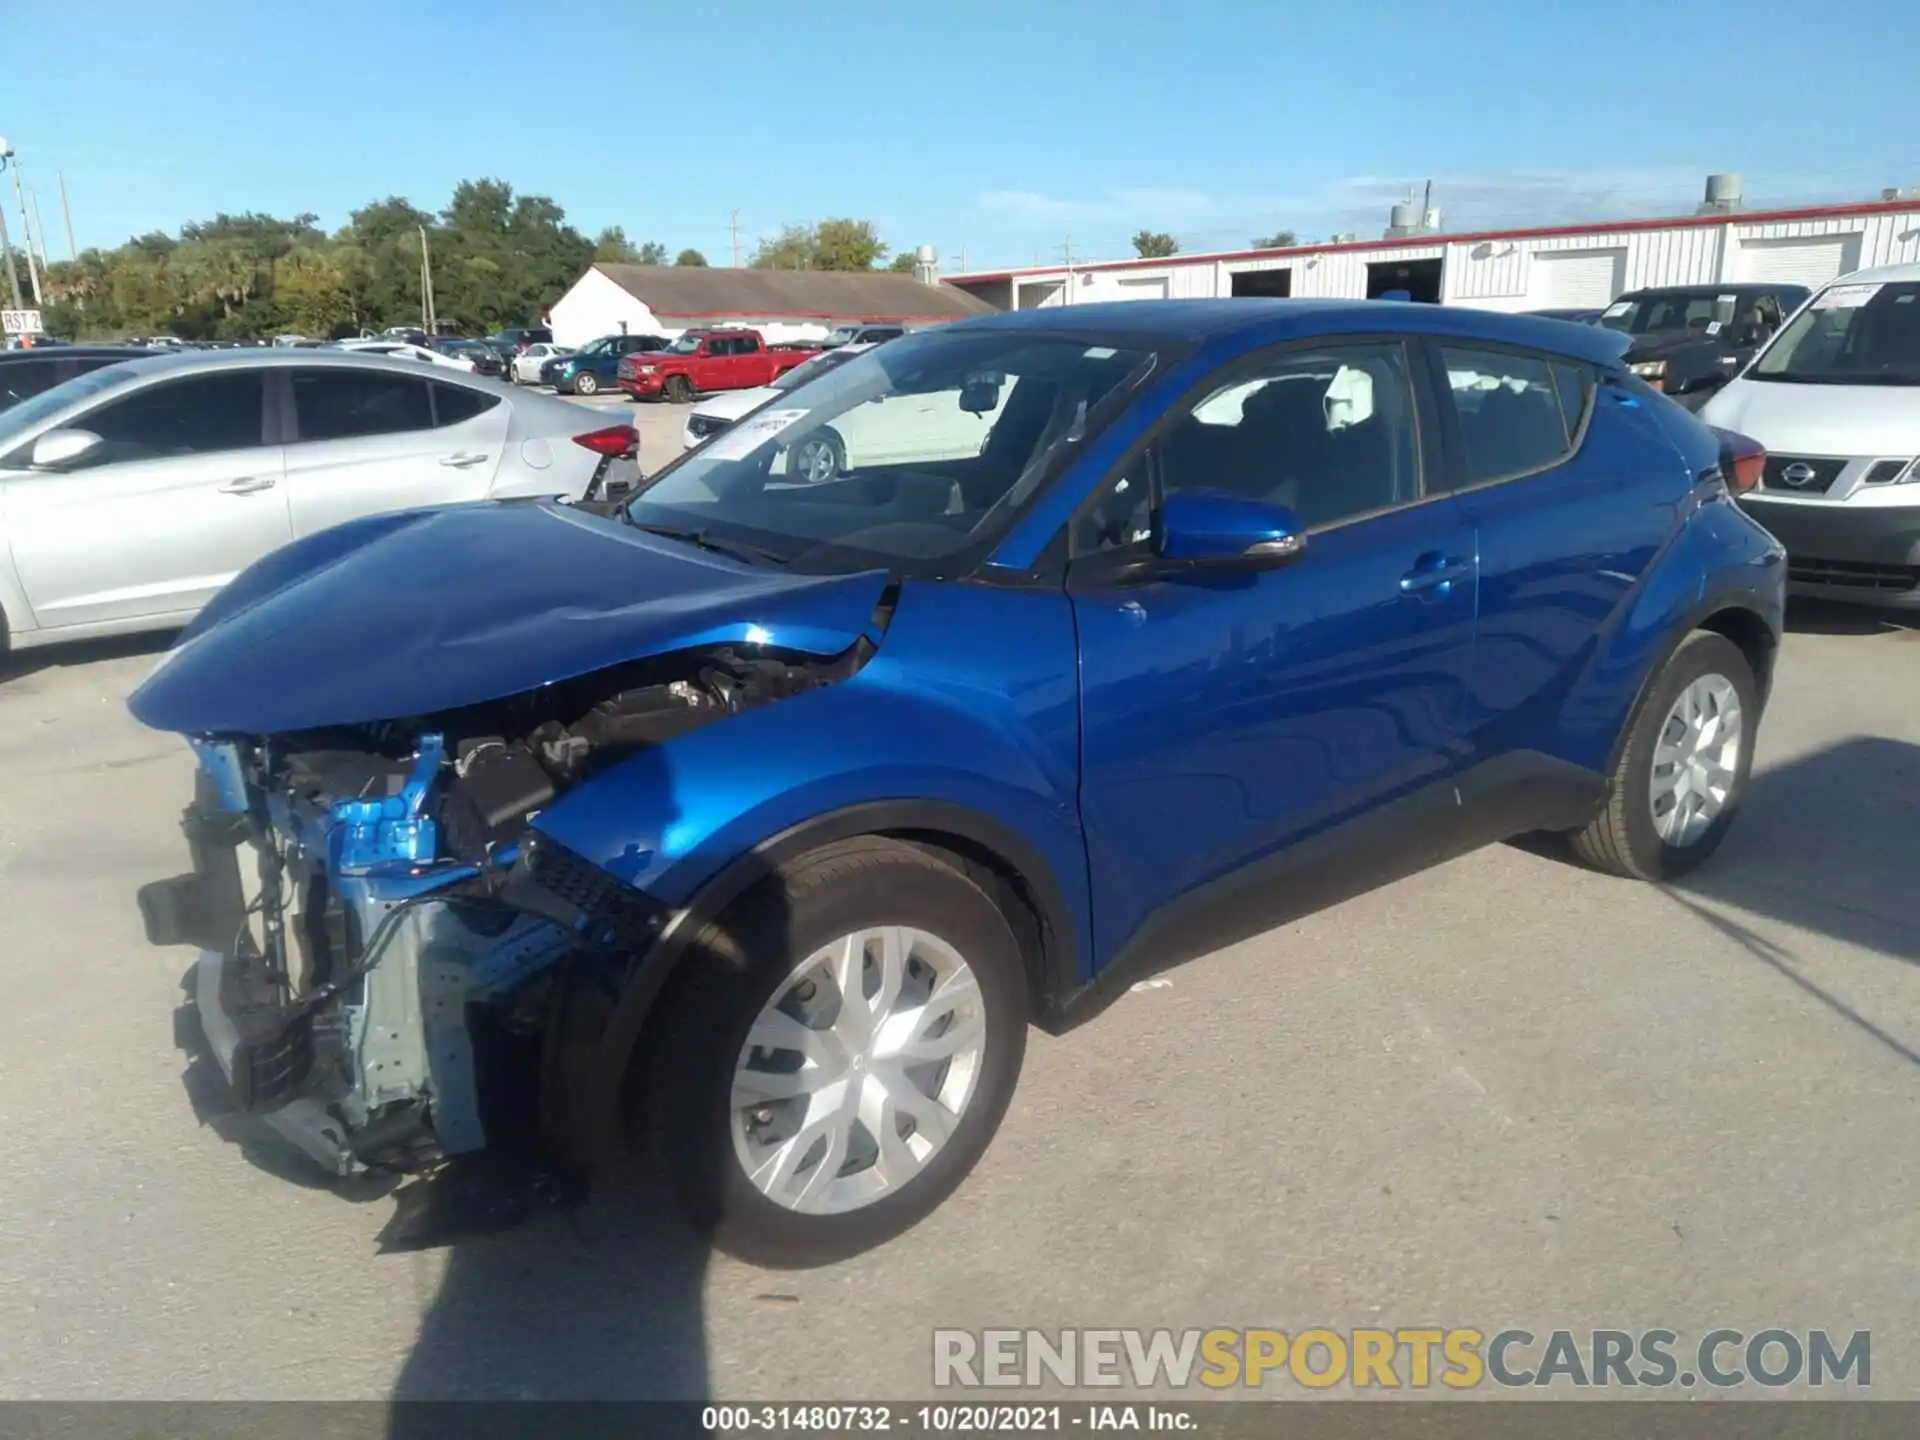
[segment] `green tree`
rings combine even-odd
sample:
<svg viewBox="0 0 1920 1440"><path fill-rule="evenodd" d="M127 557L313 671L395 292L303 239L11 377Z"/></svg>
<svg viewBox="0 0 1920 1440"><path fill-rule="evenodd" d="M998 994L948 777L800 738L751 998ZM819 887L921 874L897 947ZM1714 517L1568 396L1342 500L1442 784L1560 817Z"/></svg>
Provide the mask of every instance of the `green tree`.
<svg viewBox="0 0 1920 1440"><path fill-rule="evenodd" d="M894 260L886 267L892 273L912 274L916 267L916 258L913 252L904 251L895 256Z"/></svg>
<svg viewBox="0 0 1920 1440"><path fill-rule="evenodd" d="M709 263L704 255L696 249L688 248L681 251L676 258L674 263L678 266L707 267Z"/></svg>
<svg viewBox="0 0 1920 1440"><path fill-rule="evenodd" d="M1171 234L1141 229L1131 240L1138 256L1145 258L1168 258L1179 252L1178 242Z"/></svg>
<svg viewBox="0 0 1920 1440"><path fill-rule="evenodd" d="M816 228L805 225L787 225L776 237L760 239L750 263L753 268L797 270L818 268L818 244Z"/></svg>
<svg viewBox="0 0 1920 1440"><path fill-rule="evenodd" d="M651 266L665 265L667 256L665 245L656 241L648 241L641 246L639 252L639 263Z"/></svg>
<svg viewBox="0 0 1920 1440"><path fill-rule="evenodd" d="M604 228L595 239L594 260L603 263L639 263L639 252L625 234L623 227L617 225Z"/></svg>
<svg viewBox="0 0 1920 1440"><path fill-rule="evenodd" d="M835 217L812 225L790 224L775 237L761 239L750 263L756 268L844 271L869 271L886 255L888 248L880 239L872 222Z"/></svg>
<svg viewBox="0 0 1920 1440"><path fill-rule="evenodd" d="M873 269L887 253L888 247L881 241L872 222L845 218L832 218L820 222L815 230L816 258L817 268L832 271L864 271Z"/></svg>
<svg viewBox="0 0 1920 1440"><path fill-rule="evenodd" d="M1283 228L1264 238L1254 238L1251 243L1254 248L1287 248L1295 246L1298 242L1294 231Z"/></svg>

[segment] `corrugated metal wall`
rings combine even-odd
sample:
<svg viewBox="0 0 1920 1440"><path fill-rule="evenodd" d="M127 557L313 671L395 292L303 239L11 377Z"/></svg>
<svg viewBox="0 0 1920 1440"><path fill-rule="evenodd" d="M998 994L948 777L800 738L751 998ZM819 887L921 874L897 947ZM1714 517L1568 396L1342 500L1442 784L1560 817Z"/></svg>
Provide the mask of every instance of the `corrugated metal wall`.
<svg viewBox="0 0 1920 1440"><path fill-rule="evenodd" d="M1743 224L1706 222L1695 225L1471 242L1436 241L1369 250L1326 249L1285 256L1225 260L1208 256L1176 257L1161 265L1118 269L1091 268L1022 274L1016 280L1022 306L1034 303L1037 287L1048 287L1047 304L1072 304L1143 297L1163 290L1168 299L1230 297L1234 273L1290 268L1293 296L1364 298L1369 264L1444 257L1442 302L1518 311L1534 304L1533 255L1561 251L1620 251L1624 290L1659 285L1731 282L1740 276L1740 247L1746 241L1828 236L1848 236L1847 254L1861 266L1920 262L1920 206L1903 212Z"/></svg>

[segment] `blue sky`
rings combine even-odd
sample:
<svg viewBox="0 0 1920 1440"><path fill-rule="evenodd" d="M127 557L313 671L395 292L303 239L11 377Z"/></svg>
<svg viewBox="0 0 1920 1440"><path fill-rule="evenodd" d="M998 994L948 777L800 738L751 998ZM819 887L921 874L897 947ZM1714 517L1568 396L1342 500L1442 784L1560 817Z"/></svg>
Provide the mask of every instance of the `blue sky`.
<svg viewBox="0 0 1920 1440"><path fill-rule="evenodd" d="M1683 211L1710 169L1742 171L1750 203L1874 198L1882 186L1920 184L1920 5L1910 0L1851 0L1839 35L1831 8L1799 0L1419 3L1414 0L968 0L964 3L762 0L576 5L488 0L136 0L0 0L11 63L0 96L0 128L20 154L56 259L66 254L53 177L63 171L82 248L225 211L315 212L332 228L363 202L395 193L437 210L460 178L490 176L556 199L588 234L607 224L727 263L730 211L739 210L742 253L784 223L841 214L872 219L892 246L936 245L944 267L989 268L1056 258L1069 236L1077 258L1123 254L1138 227L1171 230L1188 250L1231 248L1269 230L1378 232L1390 202L1430 177L1448 229Z"/></svg>

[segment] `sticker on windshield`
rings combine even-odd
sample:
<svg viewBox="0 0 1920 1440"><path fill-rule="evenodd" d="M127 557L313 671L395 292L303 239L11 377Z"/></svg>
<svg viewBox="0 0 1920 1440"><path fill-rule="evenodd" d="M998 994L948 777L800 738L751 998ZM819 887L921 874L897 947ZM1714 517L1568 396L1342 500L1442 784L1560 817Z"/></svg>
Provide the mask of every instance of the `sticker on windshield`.
<svg viewBox="0 0 1920 1440"><path fill-rule="evenodd" d="M1628 313L1633 307L1633 301L1619 301L1607 307L1603 312L1602 318L1606 319L1617 318Z"/></svg>
<svg viewBox="0 0 1920 1440"><path fill-rule="evenodd" d="M1716 320L1708 323L1705 333L1710 336L1717 336L1721 331L1723 327L1722 322Z"/></svg>
<svg viewBox="0 0 1920 1440"><path fill-rule="evenodd" d="M1113 358L1118 352L1113 347L1095 346L1086 349L1083 353L1083 358L1094 360L1103 360Z"/></svg>
<svg viewBox="0 0 1920 1440"><path fill-rule="evenodd" d="M808 409L779 409L758 413L739 422L707 446L704 453L709 459L736 460L744 458L764 443L810 413Z"/></svg>
<svg viewBox="0 0 1920 1440"><path fill-rule="evenodd" d="M1878 283L1829 286L1811 305L1814 310L1859 308L1867 304L1883 287Z"/></svg>

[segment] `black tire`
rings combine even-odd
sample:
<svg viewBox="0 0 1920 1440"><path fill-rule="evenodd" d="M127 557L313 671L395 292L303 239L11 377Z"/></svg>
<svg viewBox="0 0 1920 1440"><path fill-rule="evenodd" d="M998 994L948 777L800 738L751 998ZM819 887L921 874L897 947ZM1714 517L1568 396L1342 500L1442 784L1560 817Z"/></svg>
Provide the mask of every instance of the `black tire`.
<svg viewBox="0 0 1920 1440"><path fill-rule="evenodd" d="M680 404L692 403L696 393L689 378L683 375L672 375L664 383L661 397L669 403Z"/></svg>
<svg viewBox="0 0 1920 1440"><path fill-rule="evenodd" d="M1716 850L1734 821L1749 780L1754 742L1761 714L1755 678L1747 658L1733 642L1715 632L1693 632L1667 661L1635 718L1610 781L1608 806L1587 827L1571 836L1572 851L1587 865L1607 873L1654 882L1673 880L1700 866ZM1657 831L1650 792L1656 744L1677 698L1694 681L1713 673L1724 677L1736 691L1742 714L1742 740L1735 765L1735 777L1720 813L1698 838L1679 848L1665 841Z"/></svg>
<svg viewBox="0 0 1920 1440"><path fill-rule="evenodd" d="M601 387L597 376L591 371L583 370L576 374L573 381L575 392L583 396L593 396L597 394Z"/></svg>
<svg viewBox="0 0 1920 1440"><path fill-rule="evenodd" d="M876 1247L919 1223L957 1188L985 1151L1010 1102L1025 1051L1027 1004L1024 966L1015 937L995 903L959 870L916 848L877 836L822 847L752 890L698 936L651 1024L645 1114L659 1160L688 1216L728 1254L771 1268L798 1268L830 1263ZM871 925L905 923L938 935L963 955L978 984L985 1013L985 1049L975 1089L951 1136L923 1169L895 1191L863 1207L835 1214L797 1214L763 1195L750 1181L734 1151L729 1108L735 1068L749 1029L798 960L837 937Z"/></svg>

